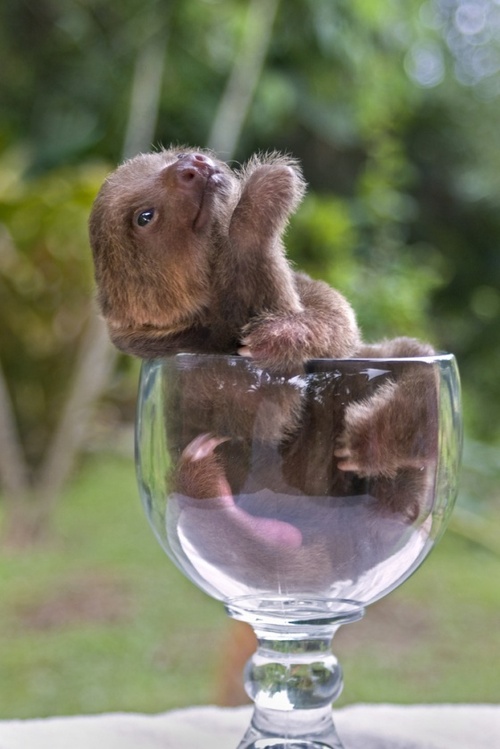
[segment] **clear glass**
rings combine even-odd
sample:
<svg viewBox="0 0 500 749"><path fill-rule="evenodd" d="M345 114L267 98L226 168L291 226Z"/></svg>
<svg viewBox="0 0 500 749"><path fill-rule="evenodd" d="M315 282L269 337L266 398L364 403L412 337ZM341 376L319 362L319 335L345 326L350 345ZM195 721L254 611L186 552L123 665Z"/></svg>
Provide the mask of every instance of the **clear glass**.
<svg viewBox="0 0 500 749"><path fill-rule="evenodd" d="M458 370L453 355L400 359L310 360L299 374L281 377L242 357L183 354L142 364L136 430L136 464L141 497L148 517L161 546L184 574L205 592L223 602L229 615L250 623L256 632L259 647L245 669L245 688L254 702L253 719L239 749L293 748L297 749L342 748L332 721L331 705L342 689L342 671L331 650L331 640L339 625L360 619L366 606L398 587L422 563L444 530L456 496L462 437Z"/></svg>

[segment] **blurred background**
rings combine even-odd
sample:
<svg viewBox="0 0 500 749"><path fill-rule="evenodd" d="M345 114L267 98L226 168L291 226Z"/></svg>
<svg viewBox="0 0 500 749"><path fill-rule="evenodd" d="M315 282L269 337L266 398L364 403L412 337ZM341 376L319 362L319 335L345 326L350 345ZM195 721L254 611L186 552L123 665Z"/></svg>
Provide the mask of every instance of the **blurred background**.
<svg viewBox="0 0 500 749"><path fill-rule="evenodd" d="M158 548L140 510L133 469L133 421L139 362L113 352L95 312L91 259L86 227L91 204L106 174L123 158L169 143L209 146L232 163L243 163L255 150L285 150L300 158L310 189L287 234L288 253L299 267L339 288L354 304L366 340L402 334L420 336L457 355L462 377L466 434L460 497L448 534L426 564L404 587L368 611L364 621L339 632L336 651L348 675L342 701L447 702L500 701L500 264L500 1L490 0L270 0L80 0L4 0L0 7L0 568L0 718L124 710L153 711L202 702L239 702L242 688L232 681L234 637L221 607L184 580Z"/></svg>

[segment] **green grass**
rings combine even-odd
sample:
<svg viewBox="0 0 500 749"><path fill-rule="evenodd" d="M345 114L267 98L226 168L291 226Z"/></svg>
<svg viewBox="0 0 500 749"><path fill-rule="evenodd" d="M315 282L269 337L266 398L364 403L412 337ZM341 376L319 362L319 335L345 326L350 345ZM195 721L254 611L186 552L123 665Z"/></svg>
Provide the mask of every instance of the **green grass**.
<svg viewBox="0 0 500 749"><path fill-rule="evenodd" d="M185 705L213 702L229 624L221 605L202 594L180 574L158 546L141 510L131 460L101 455L88 461L63 497L57 512L55 542L48 547L0 556L0 719L122 710L154 712ZM335 651L345 669L346 687L339 704L366 701L416 702L499 701L498 658L500 651L500 558L449 532L424 566L404 586L368 610L364 621L342 628L335 639Z"/></svg>
<svg viewBox="0 0 500 749"><path fill-rule="evenodd" d="M339 632L336 645L346 673L346 686L342 702L383 701L402 703L423 702L500 702L499 666L500 646L500 559L448 532L426 562L407 583L388 597L367 610L365 620Z"/></svg>
<svg viewBox="0 0 500 749"><path fill-rule="evenodd" d="M0 616L0 717L24 717L120 710L157 711L180 705L211 701L219 647L228 624L221 606L198 591L173 566L157 544L141 510L131 462L108 457L89 464L67 492L58 510L56 542L51 547L0 558L0 593L2 604Z"/></svg>

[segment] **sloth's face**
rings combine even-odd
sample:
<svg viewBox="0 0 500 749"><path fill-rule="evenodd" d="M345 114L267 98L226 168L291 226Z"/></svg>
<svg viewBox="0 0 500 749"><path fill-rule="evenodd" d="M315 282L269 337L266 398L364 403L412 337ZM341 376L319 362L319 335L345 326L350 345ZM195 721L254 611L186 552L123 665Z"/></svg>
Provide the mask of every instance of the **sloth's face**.
<svg viewBox="0 0 500 749"><path fill-rule="evenodd" d="M202 152L181 149L177 151L170 151L150 155L145 165L151 169L136 185L136 191L130 204L130 211L127 217L134 232L141 240L149 234L164 230L166 225L174 223L178 229L183 228L199 233L209 228L213 221L221 218L225 208L237 192L237 179L225 164Z"/></svg>
<svg viewBox="0 0 500 749"><path fill-rule="evenodd" d="M211 255L214 248L213 236L226 232L240 193L238 177L226 164L199 150L179 148L138 156L122 164L108 177L95 201L90 220L90 238L94 256L97 282L100 288L100 299L105 315L129 317L134 309L134 322L146 324L151 316L161 314L162 322L177 322L185 317L180 308L189 314L207 304ZM147 315L146 302L150 311Z"/></svg>

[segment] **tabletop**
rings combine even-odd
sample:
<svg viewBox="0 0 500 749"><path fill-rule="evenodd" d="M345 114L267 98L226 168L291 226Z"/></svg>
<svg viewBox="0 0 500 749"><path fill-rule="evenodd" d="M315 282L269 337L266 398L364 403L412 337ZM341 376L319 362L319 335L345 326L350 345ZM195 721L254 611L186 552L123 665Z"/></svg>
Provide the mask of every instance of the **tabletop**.
<svg viewBox="0 0 500 749"><path fill-rule="evenodd" d="M235 749L247 727L251 716L251 707L225 708L208 706L188 708L155 715L120 713L28 720L0 720L0 749L197 749L202 746L206 749ZM500 705L421 705L409 706L360 704L334 710L335 725L346 749L500 749Z"/></svg>

